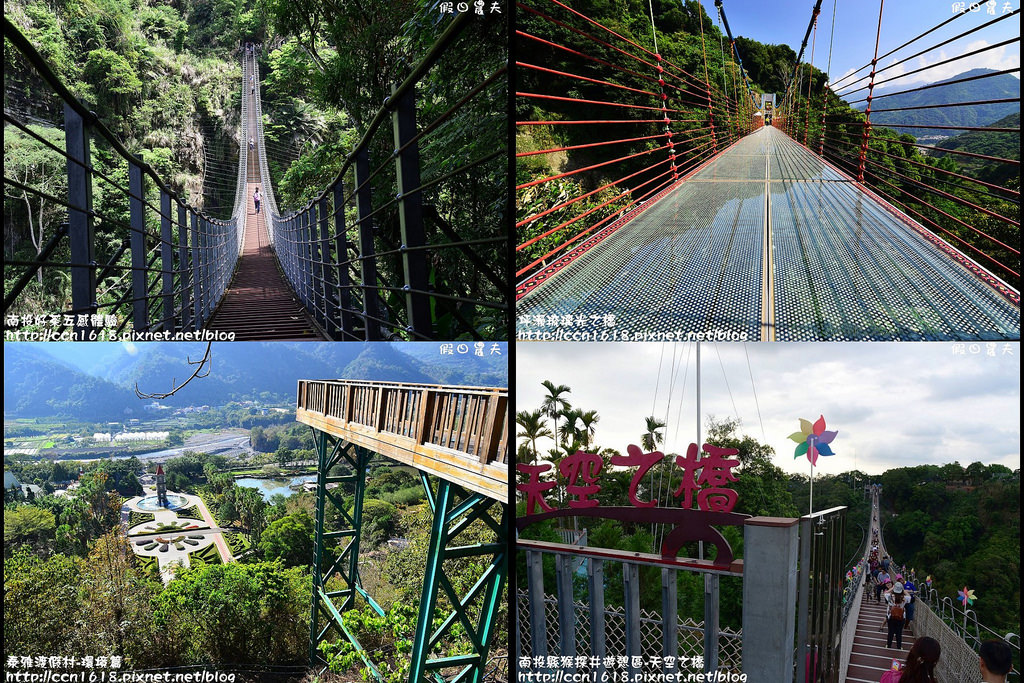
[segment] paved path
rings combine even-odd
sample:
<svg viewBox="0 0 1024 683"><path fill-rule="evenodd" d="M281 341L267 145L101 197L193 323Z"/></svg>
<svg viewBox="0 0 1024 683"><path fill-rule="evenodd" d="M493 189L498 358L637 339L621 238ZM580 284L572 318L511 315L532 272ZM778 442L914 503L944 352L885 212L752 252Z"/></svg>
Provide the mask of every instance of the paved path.
<svg viewBox="0 0 1024 683"><path fill-rule="evenodd" d="M556 264L518 287L517 330L519 339L536 338L529 333L552 332L572 316L577 322L562 333L586 331L645 334L653 341L676 340L665 334L727 333L750 340L895 340L1020 339L1019 293L1001 293L972 270L977 264L958 262L945 245L872 197L863 187L775 128L767 127L748 135L620 227L608 227ZM596 322L580 329L578 320L600 321L608 314L615 316L614 328Z"/></svg>
<svg viewBox="0 0 1024 683"><path fill-rule="evenodd" d="M224 538L223 533L216 533L214 537L214 542L220 553L222 561L226 563L234 561L234 557ZM196 495L197 505L207 525L213 530L222 532L223 530L218 527L216 521L201 498Z"/></svg>

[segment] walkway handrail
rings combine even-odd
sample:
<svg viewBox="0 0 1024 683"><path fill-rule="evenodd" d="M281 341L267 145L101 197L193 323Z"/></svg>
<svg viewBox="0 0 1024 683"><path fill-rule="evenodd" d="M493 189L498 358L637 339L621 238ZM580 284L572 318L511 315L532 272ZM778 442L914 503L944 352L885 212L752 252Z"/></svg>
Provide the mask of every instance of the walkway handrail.
<svg viewBox="0 0 1024 683"><path fill-rule="evenodd" d="M421 179L421 145L429 144L429 135L444 128L454 114L502 85L508 64L503 64L468 91L451 108L423 126L417 122L417 86L477 18L470 11L457 14L421 59L376 113L355 147L344 160L340 172L324 191L300 209L282 215L273 192L264 150L262 116L257 117L260 141L260 161L268 202L267 223L281 267L308 313L327 334L336 339L451 339L466 335L476 339L486 338L480 329L482 320L503 320L509 314L504 268L507 233L500 215L508 212L505 183L485 190L494 197L491 214L478 217L485 226L493 222L493 231L468 239L459 234L429 201L454 188L450 183L488 168L504 170L504 147L489 150L475 159L432 159L440 171L432 179ZM456 282L452 274L459 260L479 275L475 283ZM390 149L390 157L375 168L371 164L371 147ZM394 138L384 141L377 134L388 119L393 121ZM481 124L504 125L504 110L498 119Z"/></svg>
<svg viewBox="0 0 1024 683"><path fill-rule="evenodd" d="M4 121L67 160L68 192L63 199L5 175L4 185L67 209L68 221L39 251L35 260L4 259L7 267L24 268L17 282L3 296L7 326L20 315L20 327L44 328L38 338L100 340L131 330L136 333L171 333L201 329L224 291L238 256L238 229L236 215L227 220L216 219L188 203L162 180L154 169L133 153L61 81L52 68L6 15L3 34L64 105L65 149L61 149L28 127L5 107ZM71 284L70 308L60 311L20 311L16 305L31 280L43 267L68 270ZM92 140L102 140L127 165L129 181L127 189L91 162ZM128 201L129 222L93 209L93 185L100 180ZM116 228L123 241L111 254L98 254L95 239L96 224ZM66 237L70 256L66 262L51 259ZM146 197L146 177L157 190L159 207Z"/></svg>
<svg viewBox="0 0 1024 683"><path fill-rule="evenodd" d="M341 424L361 425L376 433L389 434L411 440L415 444L426 444L446 449L472 458L483 465L507 463L508 441L508 388L470 387L384 382L368 382L345 380L298 380L298 408L339 420Z"/></svg>

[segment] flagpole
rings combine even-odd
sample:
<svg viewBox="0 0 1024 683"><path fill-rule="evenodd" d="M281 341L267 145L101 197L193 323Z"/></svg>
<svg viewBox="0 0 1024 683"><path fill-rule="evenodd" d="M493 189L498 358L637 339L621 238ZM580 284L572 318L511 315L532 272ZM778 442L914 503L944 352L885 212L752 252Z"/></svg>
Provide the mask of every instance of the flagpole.
<svg viewBox="0 0 1024 683"><path fill-rule="evenodd" d="M809 515L813 514L813 492L814 470L814 465L811 461L810 472L810 492L809 511Z"/></svg>

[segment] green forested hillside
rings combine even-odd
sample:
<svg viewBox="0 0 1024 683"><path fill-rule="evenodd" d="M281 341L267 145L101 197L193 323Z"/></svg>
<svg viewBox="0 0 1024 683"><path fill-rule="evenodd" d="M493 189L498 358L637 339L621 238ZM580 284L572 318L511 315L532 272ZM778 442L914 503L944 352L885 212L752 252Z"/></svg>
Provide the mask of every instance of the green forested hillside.
<svg viewBox="0 0 1024 683"><path fill-rule="evenodd" d="M966 586L976 591L978 601L972 606L981 623L999 632L1017 632L1019 628L1020 582L1020 491L1019 470L1012 472L1006 467L975 462L965 468L956 463L940 466L929 465L891 470L882 475L881 521L885 546L898 562L916 568L918 576L931 575L939 597L956 598L957 591Z"/></svg>
<svg viewBox="0 0 1024 683"><path fill-rule="evenodd" d="M962 151L977 154L1015 160L1020 160L1020 133L976 131L969 131L943 141L936 145L942 149ZM983 181L1009 187L1008 183L1015 178L1019 188L1019 172L1007 165L1000 164L958 155L957 159L965 172ZM989 128L1020 128L1020 112L1018 111L988 125ZM949 156L941 152L933 152L935 157Z"/></svg>

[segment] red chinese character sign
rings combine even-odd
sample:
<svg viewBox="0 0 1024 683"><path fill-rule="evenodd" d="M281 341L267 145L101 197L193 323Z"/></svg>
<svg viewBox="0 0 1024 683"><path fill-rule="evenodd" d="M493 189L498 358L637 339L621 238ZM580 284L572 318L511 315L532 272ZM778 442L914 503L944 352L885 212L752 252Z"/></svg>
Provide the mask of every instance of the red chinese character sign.
<svg viewBox="0 0 1024 683"><path fill-rule="evenodd" d="M733 555L726 539L710 525L739 525L749 516L731 512L738 501L738 493L728 485L739 480L731 470L739 465L738 450L704 444L699 454L697 444L690 444L685 455L676 456L674 462L682 476L680 485L673 493L674 505L663 507L655 500L641 500L639 491L645 476L667 457L661 451L645 452L636 445L628 446L626 455L611 456L611 466L635 468L628 489L629 506L607 506L598 499L601 488L599 481L604 462L600 455L578 451L562 460L558 467L568 507L556 509L548 500L551 491L560 484L557 480L543 481L541 476L553 469L550 464L540 465L517 464L517 471L527 476L527 482L517 484L517 490L525 494L526 516L517 519L517 529L551 518L572 516L611 519L633 523L658 523L674 527L665 537L661 550L663 558L674 558L685 542L706 541L715 545L718 550L714 565L732 564Z"/></svg>

